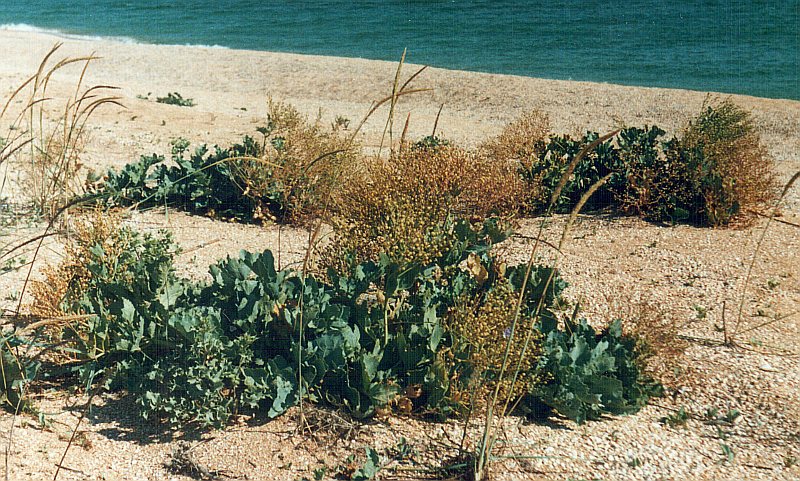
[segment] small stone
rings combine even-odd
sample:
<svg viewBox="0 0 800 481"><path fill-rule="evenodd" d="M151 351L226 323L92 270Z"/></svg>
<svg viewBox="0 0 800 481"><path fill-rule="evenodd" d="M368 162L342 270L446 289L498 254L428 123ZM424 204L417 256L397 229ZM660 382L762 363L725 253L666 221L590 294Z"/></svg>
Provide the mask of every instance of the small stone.
<svg viewBox="0 0 800 481"><path fill-rule="evenodd" d="M771 365L771 364L765 361L759 365L759 369L769 372L778 372L779 370Z"/></svg>

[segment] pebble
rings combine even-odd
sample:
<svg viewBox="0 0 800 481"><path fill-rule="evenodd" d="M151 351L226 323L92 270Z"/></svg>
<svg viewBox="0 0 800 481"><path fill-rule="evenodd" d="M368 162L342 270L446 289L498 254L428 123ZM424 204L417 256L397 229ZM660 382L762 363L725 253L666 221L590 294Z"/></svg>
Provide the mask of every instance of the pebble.
<svg viewBox="0 0 800 481"><path fill-rule="evenodd" d="M779 372L779 369L778 369L774 367L769 363L765 361L759 365L759 369L769 372Z"/></svg>

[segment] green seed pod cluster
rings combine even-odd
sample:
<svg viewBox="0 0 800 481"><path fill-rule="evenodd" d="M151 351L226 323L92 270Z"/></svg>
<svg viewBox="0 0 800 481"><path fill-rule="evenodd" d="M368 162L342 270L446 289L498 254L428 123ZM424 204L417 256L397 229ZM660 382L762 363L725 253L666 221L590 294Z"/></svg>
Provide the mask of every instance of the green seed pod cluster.
<svg viewBox="0 0 800 481"><path fill-rule="evenodd" d="M467 299L451 315L449 326L455 337L454 342L456 351L466 352L468 361L471 365L473 373L471 381L475 385L468 392L474 392L476 397L471 400L479 404L487 402L499 384L499 393L498 400L501 406L527 393L538 380L535 368L541 353L540 333L535 329L533 319L528 316L519 316L512 334L512 329L518 294L510 283L500 278L481 300ZM505 371L501 374L503 363L508 348L508 355ZM518 371L517 379L514 383L514 375ZM525 342L528 337L528 345L525 349Z"/></svg>

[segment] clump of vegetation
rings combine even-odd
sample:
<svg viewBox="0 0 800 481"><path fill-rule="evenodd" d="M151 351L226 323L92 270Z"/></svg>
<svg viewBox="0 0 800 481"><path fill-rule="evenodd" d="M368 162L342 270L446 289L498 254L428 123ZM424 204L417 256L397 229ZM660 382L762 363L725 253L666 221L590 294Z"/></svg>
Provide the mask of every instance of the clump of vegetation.
<svg viewBox="0 0 800 481"><path fill-rule="evenodd" d="M245 221L269 219L292 223L302 223L320 214L330 202L332 192L343 180L345 171L351 168L356 154L351 142L336 129L327 132L317 124L308 124L294 108L271 102L268 126L257 130L264 136L261 143L246 135L242 142L225 149L216 146L213 151L203 144L187 157L189 143L184 139L173 140L171 164L159 155L142 156L139 162L128 164L120 171L111 170L93 192L93 197L103 199L111 205L171 206L191 212L206 215L233 218Z"/></svg>
<svg viewBox="0 0 800 481"><path fill-rule="evenodd" d="M645 374L642 361L637 352L635 338L624 336L622 329L622 321L616 320L598 334L584 319L577 322L568 319L563 331L552 325L542 325L542 333L544 337L542 369L548 376L549 381L534 386L528 407L534 414L541 415L542 404L580 423L590 419L599 419L603 413L626 414L638 411L650 397L660 394L662 388Z"/></svg>
<svg viewBox="0 0 800 481"><path fill-rule="evenodd" d="M637 214L647 219L664 222L688 221L700 225L723 226L735 221L746 221L756 211L775 200L777 193L772 160L761 143L750 114L729 100L716 104L706 104L700 114L690 121L679 137L657 144L656 139L665 132L653 127L647 134L645 149L634 149L633 156L624 159L625 182L617 192L623 210Z"/></svg>
<svg viewBox="0 0 800 481"><path fill-rule="evenodd" d="M91 379L108 365L108 359L121 349L137 349L144 335L133 309L146 310L153 319L166 318L180 284L174 275L173 260L178 250L167 231L156 235L142 234L118 224L118 218L97 211L96 215L78 220L71 242L67 244L65 257L57 266L44 268L45 281L34 283L31 311L45 317L58 317L68 314L78 315L74 321L49 328L51 340L69 343L71 349L58 351L85 363L79 369L84 379Z"/></svg>
<svg viewBox="0 0 800 481"><path fill-rule="evenodd" d="M702 198L702 209L697 209L701 222L716 226L725 225L738 218L745 218L777 197L777 187L773 170L773 162L761 142L750 113L727 100L715 105L705 105L701 114L691 121L684 131L680 140L681 160L689 166L693 175L690 188Z"/></svg>
<svg viewBox="0 0 800 481"><path fill-rule="evenodd" d="M93 275L87 266L94 255L92 249L100 249L115 261L121 257L124 250L130 247L130 242L125 240L127 232L123 232L120 227L121 217L113 212L105 212L97 208L91 215L74 217L72 224L71 241L65 244L63 260L57 265L46 266L41 270L45 280L31 280L31 290L34 301L31 305L31 314L42 318L57 317L65 314L65 305L70 305L74 300L69 297L81 297L88 287ZM122 265L118 269L122 275L128 275L127 271L130 266Z"/></svg>
<svg viewBox="0 0 800 481"><path fill-rule="evenodd" d="M525 182L525 191L521 193L520 204L526 213L546 205L548 199L545 199L546 194L540 186L538 180L526 175L545 153L548 143L550 132L550 124L547 115L537 110L531 110L506 126L500 134L485 141L478 148L479 153L492 162L516 169Z"/></svg>
<svg viewBox="0 0 800 481"><path fill-rule="evenodd" d="M387 161L377 159L368 166L364 178L349 180L338 197L332 242L322 254L322 265L332 266L351 255L358 261L370 259L376 260L381 253L398 263L417 262L428 265L449 250L453 242L454 219L458 217L481 221L492 215L512 215L520 209L520 199L524 197L524 186L512 167L493 163L465 150L442 143L435 147L421 145L403 150Z"/></svg>
<svg viewBox="0 0 800 481"><path fill-rule="evenodd" d="M541 212L551 209L555 212L570 212L579 202L583 195L606 175L613 174L620 164L619 158L620 153L608 136L601 137L597 133L589 132L577 141L569 136L552 136L538 158L532 160L526 165L522 165L520 173L532 190L537 193L533 200L534 211ZM607 184L591 197L586 209L595 210L607 207L613 202ZM552 198L558 190L559 198Z"/></svg>
<svg viewBox="0 0 800 481"><path fill-rule="evenodd" d="M552 309L563 283L551 269L537 266L522 293L525 266L505 267L492 256L490 247L508 235L491 221L477 228L459 220L452 231L455 239L450 250L432 263L397 263L382 255L378 262L367 260L343 275L331 270L325 280L291 270L276 271L271 253L244 253L211 266L209 280L197 283L175 277L173 265L174 247L167 236L143 236L124 228L113 230L107 242L103 226L85 232L83 245L70 250L83 256L61 264L51 276L69 278L65 295L36 297L51 307L53 297L63 299L58 308L67 313L84 315L82 322L70 324L62 337L77 364L72 364L87 382L105 373L111 386L125 388L134 395L144 417L164 418L175 424L221 425L234 412L258 410L273 418L303 399L340 406L360 417L373 415L379 407L395 406L402 412L428 412L445 416L463 410L477 399L462 396L478 379L498 388L509 403L529 392L535 393L538 379L560 379L561 373L538 360L547 358L540 324L556 325ZM519 365L519 377L497 371L501 351L491 343L508 338L513 309L507 304L519 296L523 298L511 360ZM621 368L614 370L605 360L606 371L590 370L585 374L626 375L626 383L639 379ZM524 356L520 347L526 331L534 334ZM593 404L595 410L605 409L606 398ZM471 331L480 326L488 328L480 335Z"/></svg>
<svg viewBox="0 0 800 481"><path fill-rule="evenodd" d="M56 44L43 59L36 74L29 78L11 95L0 113L0 118L7 119L13 102L24 102L21 110L10 118L10 127L5 138L0 139L0 164L13 159L20 170L20 192L22 197L31 204L37 214L52 220L80 190L77 174L82 165L81 161L87 136L86 123L97 109L109 105L120 105L120 99L107 93L114 87L97 86L85 87L84 76L94 57L65 58L52 64L50 60L62 44ZM63 106L56 109L60 114L54 117L47 112L54 101L49 91L51 76L73 64L82 65L81 74L75 88L75 93L66 99ZM24 95L25 100L17 99Z"/></svg>
<svg viewBox="0 0 800 481"><path fill-rule="evenodd" d="M540 213L551 207L556 212L569 212L590 188L603 178L603 183L586 204L586 210L612 209L660 222L690 222L700 225L722 226L746 218L774 200L777 194L772 161L761 142L749 113L728 100L715 105L706 105L700 115L690 121L679 137L661 141L664 131L655 126L642 128L630 127L603 138L591 131L580 139L553 135L547 138L546 123L542 115L534 112L511 124L500 136L485 143L482 149L491 159L515 162L529 189L532 211ZM592 146L575 164L576 156L587 146ZM559 199L550 198L560 185Z"/></svg>
<svg viewBox="0 0 800 481"><path fill-rule="evenodd" d="M453 145L448 139L434 135L430 135L424 137L413 143L412 148L419 149L429 149L433 150L441 147L445 147Z"/></svg>
<svg viewBox="0 0 800 481"><path fill-rule="evenodd" d="M261 210L277 219L293 223L303 223L322 214L330 204L334 191L353 173L358 150L351 137L345 136L343 132L346 123L336 123L329 129L325 129L318 119L311 124L297 110L286 104L270 101L267 126L259 129L264 138L257 152L249 158L238 159L232 166L237 182L243 187L245 196L250 197Z"/></svg>
<svg viewBox="0 0 800 481"><path fill-rule="evenodd" d="M688 367L683 361L688 342L678 335L682 326L657 305L651 302L641 302L630 306L619 314L627 320L625 328L626 334L636 339L636 345L637 355L646 374L657 380L665 386L674 387L681 382L685 382L685 377L689 374Z"/></svg>
<svg viewBox="0 0 800 481"><path fill-rule="evenodd" d="M469 299L459 305L448 323L448 327L453 336L452 358L467 360L460 364L470 370L459 375L469 374L464 383L464 392L458 394L459 399L480 406L485 404L491 397L492 392L497 388L499 404L505 406L525 395L539 383L540 372L536 369L541 355L541 336L535 325L534 317L526 316L517 320L515 337L511 338L517 302L519 294L509 280L499 277L492 288L480 298ZM478 256L467 258L468 265L479 281L484 274ZM513 373L502 372L503 361L520 371L515 380ZM507 345L510 341L511 345L506 356Z"/></svg>
<svg viewBox="0 0 800 481"><path fill-rule="evenodd" d="M168 93L165 97L157 97L156 102L165 104L178 106L183 107L191 107L195 106L194 100L190 98L184 98L177 92Z"/></svg>
<svg viewBox="0 0 800 481"><path fill-rule="evenodd" d="M544 154L550 135L550 123L547 115L537 110L533 110L524 114L516 120L507 125L499 135L484 142L480 147L486 156L497 161L507 162L512 161L517 162L524 166L528 165Z"/></svg>
<svg viewBox="0 0 800 481"><path fill-rule="evenodd" d="M260 148L251 137L244 137L242 144L235 144L228 149L215 148L212 153L204 144L187 157L189 143L184 139L177 139L172 142L171 163L167 163L164 157L156 154L141 157L139 162L128 164L120 171L110 170L102 183L96 186L91 197L103 201L107 205L170 206L198 214L234 218L247 221L258 217L256 205L250 197L246 196L232 168L233 160L258 154Z"/></svg>
<svg viewBox="0 0 800 481"><path fill-rule="evenodd" d="M628 147L626 154L622 160L623 171L619 182L614 187L615 198L623 212L659 222L675 223L688 220L692 211L698 209L697 194L690 189L692 174L689 165L681 160L681 150L679 141L674 138L666 142L661 142L659 138L666 133L655 126L648 129L627 129L620 134L619 143Z"/></svg>

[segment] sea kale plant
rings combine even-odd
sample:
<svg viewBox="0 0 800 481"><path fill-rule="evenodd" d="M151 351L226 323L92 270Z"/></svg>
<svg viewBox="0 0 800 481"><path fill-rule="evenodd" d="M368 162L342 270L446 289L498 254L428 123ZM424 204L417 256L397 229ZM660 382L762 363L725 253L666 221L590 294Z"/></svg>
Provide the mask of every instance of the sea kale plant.
<svg viewBox="0 0 800 481"><path fill-rule="evenodd" d="M638 411L651 396L660 394L661 386L642 375L641 364L634 353L636 349L635 339L622 334L622 320L615 320L599 333L584 320L575 321L567 318L563 329L558 329L555 324L544 322L540 326L544 354L540 363L541 370L549 376L549 381L534 385L525 405L535 416L552 409L580 423L586 420L597 419L604 413L626 414Z"/></svg>
<svg viewBox="0 0 800 481"><path fill-rule="evenodd" d="M176 425L222 426L232 413L258 411L274 418L304 399L340 407L359 417L368 417L387 407L403 412L448 417L482 402L474 386L497 387L512 406L517 398L532 396L579 422L605 411L631 411L643 403L650 391L635 388L644 382L630 340L620 338L616 330L595 340L558 331L556 306L564 284L556 271L544 266L534 268L522 299L520 331L533 332L531 346L523 352L521 341L512 347L512 360L520 366L522 374L515 379L503 375L496 345L509 337L510 301L520 296L525 267L509 267L496 259L491 248L509 234L493 220L474 226L464 221L454 221L452 247L432 263L397 262L384 255L350 265L350 269L317 276L289 269L277 270L271 252L243 253L212 265L209 279L199 283L177 277L173 267L175 248L166 235L140 235L126 228L107 230L110 242L96 231L93 244L79 248L81 269L63 264L60 270L67 279L57 307L64 312L86 316L57 337L68 346L69 365L87 384L102 378L113 388L124 388L134 396L144 417L166 419ZM52 297L42 296L46 286L40 286L38 295L52 306Z"/></svg>
<svg viewBox="0 0 800 481"><path fill-rule="evenodd" d="M329 130L323 128L319 122L310 123L293 108L284 104L271 102L267 126L256 129L262 136L258 141L249 136L228 148L200 146L190 153L188 140L180 139L173 140L170 162L158 154L142 156L138 162L128 164L120 170L110 170L100 183L96 183L90 194L93 199L103 200L110 205L168 206L194 213L243 221L274 220L289 223L303 223L319 215L331 201L334 190L344 182L355 158L354 142L335 125Z"/></svg>
<svg viewBox="0 0 800 481"><path fill-rule="evenodd" d="M261 147L251 138L246 136L241 144L236 144L228 149L214 148L213 152L205 145L198 148L187 157L188 141L179 138L172 142L171 162L167 162L164 157L156 154L141 157L139 162L128 164L120 171L110 170L101 184L91 193L92 197L104 201L107 205L168 206L199 214L235 218L242 220L251 220L256 210L254 201L245 195L232 169L232 159L258 155Z"/></svg>
<svg viewBox="0 0 800 481"><path fill-rule="evenodd" d="M664 140L664 131L656 126L628 127L601 142L598 133L590 132L577 139L567 135L547 135L544 116L533 112L512 123L498 136L484 143L482 149L489 158L499 162L514 162L527 185L531 199L530 205L532 213L554 212L570 212L597 181L605 180L584 206L588 211L607 210L636 215L651 221L670 223L687 222L699 225L719 226L746 220L775 200L777 193L772 160L761 141L751 114L729 100L719 102L706 102L700 114L693 118L677 136ZM578 160L577 156L587 146L593 147ZM551 198L561 185L559 199Z"/></svg>

